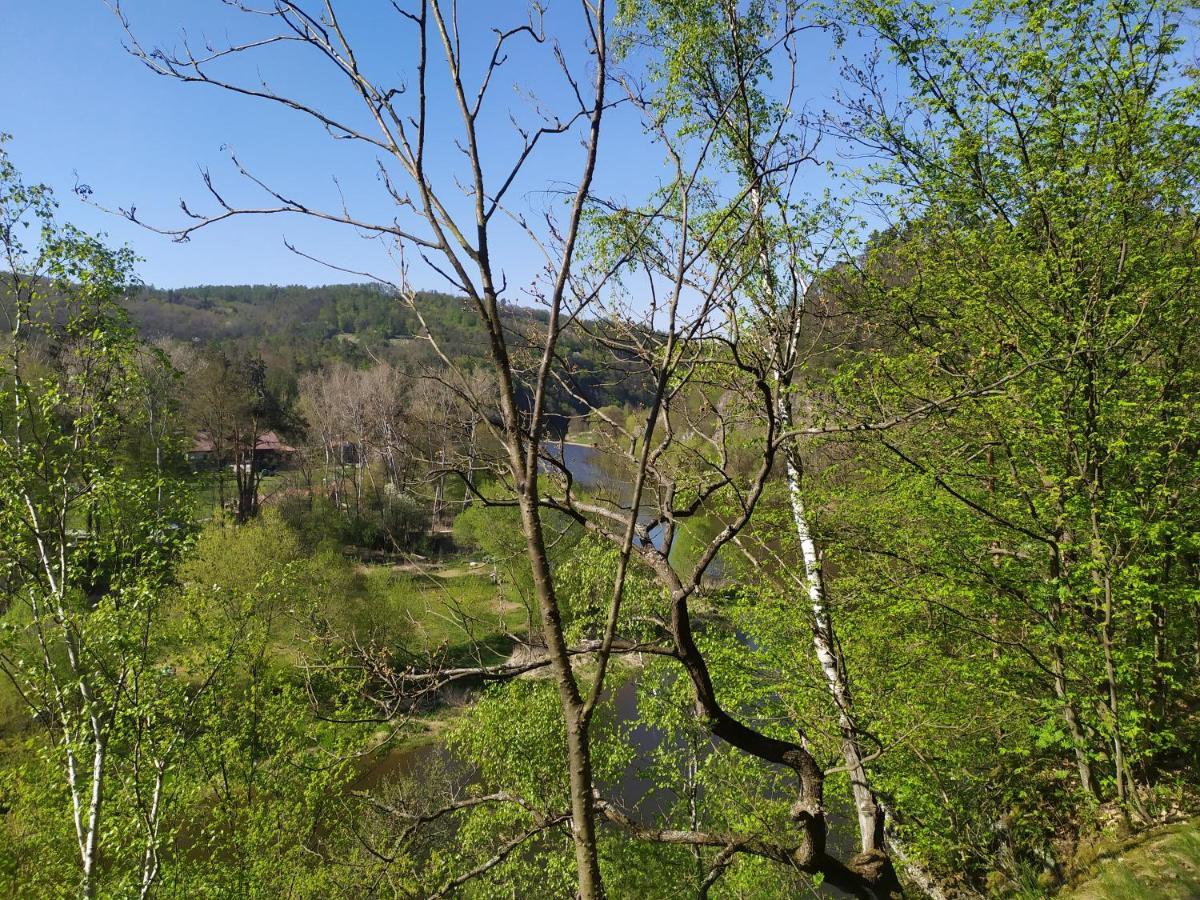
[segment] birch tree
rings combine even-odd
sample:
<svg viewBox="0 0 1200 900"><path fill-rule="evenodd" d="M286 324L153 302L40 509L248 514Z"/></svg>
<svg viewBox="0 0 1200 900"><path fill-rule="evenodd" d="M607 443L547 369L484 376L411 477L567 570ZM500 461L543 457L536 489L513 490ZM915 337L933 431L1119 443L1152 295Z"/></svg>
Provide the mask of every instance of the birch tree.
<svg viewBox="0 0 1200 900"><path fill-rule="evenodd" d="M777 7L770 4L755 4L744 14L736 4L696 5L655 5L647 35L663 53L665 71L683 121L706 120L720 129L719 149L738 176L751 187L748 212L753 232L746 253L749 324L772 345L767 348L778 387L777 413L782 431L792 433L807 361L829 337L814 283L829 250L838 251L835 214L817 197L795 196L788 170L775 167L775 160L792 150L787 129L795 127L792 97L779 99L767 94L757 32ZM843 735L843 751L855 798L862 852L883 851L883 815L863 763L863 740L857 728L846 668L835 635L833 616L826 597L820 556L805 507L802 491L804 462L798 441L790 440L783 452L787 496L801 559L802 585L811 617L814 650L833 702ZM678 42L678 34L697 34L694 40Z"/></svg>
<svg viewBox="0 0 1200 900"><path fill-rule="evenodd" d="M1175 740L1152 704L1156 670L1167 655L1164 624L1174 617L1182 642L1193 609L1180 592L1178 550L1196 530L1186 506L1166 499L1191 493L1196 419L1176 399L1195 390L1195 355L1178 337L1193 330L1198 310L1194 273L1197 169L1195 86L1183 48L1184 8L1173 3L978 4L951 11L932 4L840 4L830 10L840 21L864 27L879 40L884 56L850 67L844 131L881 162L868 173L868 186L889 196L887 226L858 266L828 275L825 283L872 326L861 335L869 352L845 368L842 398L873 417L950 385L967 385L1019 373L1001 392L877 438L861 456L862 493L844 512L893 523L879 532L874 558L856 531L841 546L842 583L863 598L871 591L848 570L858 568L900 615L906 590L942 632L940 663L948 673L966 659L1012 693L1012 723L992 726L980 758L957 757L958 771L996 764L995 802L976 794L983 825L965 804L956 827L1028 829L1014 844L1049 846L1048 832L1079 833L1100 809L1119 809L1135 826L1155 819L1153 742ZM1035 816L1014 812L1032 777L1051 781L1050 770L1071 774L1070 790ZM958 712L964 737L979 729L968 707ZM1009 874L1034 861L1027 857L1000 863ZM977 708L996 702L997 693L972 693ZM913 671L931 671L913 647ZM903 496L903 511L878 498ZM898 90L889 64L904 77ZM874 473L889 472L886 490Z"/></svg>
<svg viewBox="0 0 1200 900"><path fill-rule="evenodd" d="M793 410L802 397L806 363L832 340L814 282L828 255L839 251L836 212L819 198L796 191L793 168L779 164L791 155L803 158L809 149L796 139L796 129L803 124L794 108L795 96L784 91L773 94L763 40L774 18L788 16L787 4L735 4L629 3L632 39L654 47L657 57L655 73L663 85L656 102L663 115L677 119L683 128L712 127L718 136L714 151L748 190L744 254L745 338L765 342L776 388L776 413L781 433L790 436L782 451L787 499L800 558L798 584L811 617L812 644L842 731L842 750L855 801L862 853L884 852L884 815L863 762L867 755L850 692L846 662L836 639L832 612L827 601L821 561L801 492L804 464L799 442L792 436L797 424ZM792 566L777 567L778 557L759 569L780 576Z"/></svg>
<svg viewBox="0 0 1200 900"><path fill-rule="evenodd" d="M127 250L110 250L96 239L54 221L54 202L47 189L23 184L0 146L0 251L5 271L1 302L6 329L0 373L0 562L7 609L0 626L0 665L49 739L44 751L66 799L77 856L77 886L82 897L96 896L106 864L127 893L147 895L157 880L167 794L166 775L176 763L189 734L188 712L203 690L189 696L162 670L156 625L163 593L182 543L181 521L185 498L178 481L156 463L142 467L129 450L149 427L161 438L146 399L145 369L166 363L139 343L116 301L130 284L132 257ZM133 822L138 849L113 839Z"/></svg>

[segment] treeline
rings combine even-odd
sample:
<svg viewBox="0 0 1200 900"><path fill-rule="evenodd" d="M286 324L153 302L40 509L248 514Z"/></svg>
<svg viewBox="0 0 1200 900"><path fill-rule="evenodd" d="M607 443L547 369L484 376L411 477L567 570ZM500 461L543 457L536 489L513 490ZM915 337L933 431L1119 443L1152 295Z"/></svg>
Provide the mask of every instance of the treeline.
<svg viewBox="0 0 1200 900"><path fill-rule="evenodd" d="M294 385L301 375L335 362L363 368L378 360L412 371L443 364L426 338L421 318L450 360L467 368L479 365L487 353L486 335L477 313L465 298L436 292L419 291L410 300L421 316L391 288L370 284L337 284L318 287L259 285L212 285L174 289L143 288L122 301L143 338L218 346L234 354L258 354L268 361L273 377ZM621 356L608 353L589 332L597 323L584 323L564 333L561 350L567 359L572 377L555 392L552 411L560 429L565 429L570 416L584 413L592 406L645 404L648 388ZM503 316L519 340L536 342L548 318L544 310L505 305Z"/></svg>

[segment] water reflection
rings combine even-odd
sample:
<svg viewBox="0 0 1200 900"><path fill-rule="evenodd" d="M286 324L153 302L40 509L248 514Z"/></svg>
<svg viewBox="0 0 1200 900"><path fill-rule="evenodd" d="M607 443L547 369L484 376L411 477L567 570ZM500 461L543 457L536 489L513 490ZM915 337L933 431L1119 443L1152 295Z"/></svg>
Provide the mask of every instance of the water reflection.
<svg viewBox="0 0 1200 900"><path fill-rule="evenodd" d="M567 469L573 482L573 489L593 495L596 500L614 509L627 510L632 498L633 483L629 475L630 460L625 455L578 443L561 442L545 444L544 452ZM670 564L682 573L690 573L699 560L701 554L723 525L711 516L701 514L679 520L668 556ZM718 554L706 567L703 576L710 584L720 581L725 572L722 554ZM658 511L652 500L644 499L638 516L640 524L646 524L656 518ZM659 522L649 532L649 540L656 549L662 551L666 528ZM549 474L562 473L554 462L543 462L542 470Z"/></svg>

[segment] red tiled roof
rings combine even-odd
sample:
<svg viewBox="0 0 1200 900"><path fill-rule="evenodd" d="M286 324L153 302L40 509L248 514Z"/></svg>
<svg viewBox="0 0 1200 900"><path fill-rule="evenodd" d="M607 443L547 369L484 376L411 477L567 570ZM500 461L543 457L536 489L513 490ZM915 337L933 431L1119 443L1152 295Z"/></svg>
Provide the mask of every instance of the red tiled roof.
<svg viewBox="0 0 1200 900"><path fill-rule="evenodd" d="M295 453L296 449L282 441L275 431L269 430L261 433L256 440L255 451L283 453ZM196 433L191 450L192 453L214 453L215 447L210 435L204 431Z"/></svg>
<svg viewBox="0 0 1200 900"><path fill-rule="evenodd" d="M274 431L267 431L260 434L256 442L255 449L265 451L274 452L291 453L296 452L295 448L283 442Z"/></svg>

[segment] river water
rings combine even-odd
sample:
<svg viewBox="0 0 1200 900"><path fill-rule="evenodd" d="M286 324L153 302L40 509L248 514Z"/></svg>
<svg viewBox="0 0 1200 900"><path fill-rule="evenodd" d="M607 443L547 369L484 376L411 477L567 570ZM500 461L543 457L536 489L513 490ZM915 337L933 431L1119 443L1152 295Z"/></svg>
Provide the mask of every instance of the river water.
<svg viewBox="0 0 1200 900"><path fill-rule="evenodd" d="M545 445L546 453L561 461L574 480L577 488L590 492L615 510L628 510L634 488L628 473L629 459L622 454L608 453L588 445L565 442ZM696 564L698 551L722 526L711 516L701 514L679 520L673 544L668 555L673 565L680 571L690 570ZM723 557L719 554L706 568L704 574L706 582L717 583L724 575ZM658 513L652 502L644 499L639 514L639 523L646 524ZM660 525L650 530L649 538L655 547L661 551L665 531ZM557 467L545 463L542 470L553 473Z"/></svg>
<svg viewBox="0 0 1200 900"><path fill-rule="evenodd" d="M638 713L638 677L635 673L616 686L610 695L619 733L627 735L633 752L633 762L614 785L602 785L601 790L642 821L657 824L676 802L673 792L662 788L643 776L647 764L668 738L663 732L647 723ZM465 784L472 780L470 769L463 761L456 759L444 743L437 740L385 754L364 770L353 785L356 790L369 790L396 776L421 777L422 772L436 769L449 772ZM621 477L616 463L590 446L572 443L553 446L579 486L608 497L616 503L632 491L629 482ZM844 858L857 851L856 824L846 811L830 809L829 851ZM706 572L706 579L720 579L722 572L719 556ZM711 520L699 519L689 527L714 531L720 526ZM824 884L819 891L822 896L839 897L848 895ZM688 549L672 547L672 563L688 565L686 558L677 563L675 557L684 555ZM644 522L650 517L649 509L640 513Z"/></svg>

